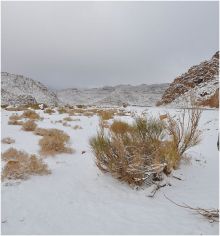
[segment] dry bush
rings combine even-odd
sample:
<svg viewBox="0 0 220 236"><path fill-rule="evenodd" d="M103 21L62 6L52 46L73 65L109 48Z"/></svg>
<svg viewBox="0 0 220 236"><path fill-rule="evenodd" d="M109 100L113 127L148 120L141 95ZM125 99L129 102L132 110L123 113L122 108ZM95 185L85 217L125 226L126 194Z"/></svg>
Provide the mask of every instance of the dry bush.
<svg viewBox="0 0 220 236"><path fill-rule="evenodd" d="M48 169L47 164L46 164L42 161L43 160L38 158L34 155L30 155L25 152L16 150L17 149L11 148L4 153L2 155L3 160L7 162L2 171L2 179L26 179L31 175L43 175L51 173Z"/></svg>
<svg viewBox="0 0 220 236"><path fill-rule="evenodd" d="M70 117L66 117L62 119L65 121L69 121L69 122L74 120Z"/></svg>
<svg viewBox="0 0 220 236"><path fill-rule="evenodd" d="M22 129L25 131L34 131L36 129L37 125L34 121L35 120L29 120L25 122L24 122L22 126Z"/></svg>
<svg viewBox="0 0 220 236"><path fill-rule="evenodd" d="M202 106L207 106L213 108L219 108L219 89L217 89L215 93L209 98L206 100L199 102L198 104Z"/></svg>
<svg viewBox="0 0 220 236"><path fill-rule="evenodd" d="M115 113L115 110L100 110L99 109L98 114L102 120L108 120L113 118Z"/></svg>
<svg viewBox="0 0 220 236"><path fill-rule="evenodd" d="M18 106L14 107L6 107L5 110L10 111L22 111L26 110L26 108L22 106Z"/></svg>
<svg viewBox="0 0 220 236"><path fill-rule="evenodd" d="M126 122L120 121L115 120L110 127L111 131L116 134L123 134L129 131L130 127Z"/></svg>
<svg viewBox="0 0 220 236"><path fill-rule="evenodd" d="M100 170L111 173L115 177L130 184L141 185L151 179L160 176L162 172L169 174L171 170L178 167L179 162L185 151L199 142L199 137L200 133L198 129L198 124L201 114L200 110L184 110L181 116L176 120L169 115L166 123L158 118L146 118L140 117L136 118L133 124L129 124L121 121L114 121L109 130L107 132L103 127L101 122L100 124L100 128L96 136L90 139L90 145L95 156L97 165Z"/></svg>
<svg viewBox="0 0 220 236"><path fill-rule="evenodd" d="M59 107L58 110L59 114L69 113L68 112L68 110L70 110L64 107Z"/></svg>
<svg viewBox="0 0 220 236"><path fill-rule="evenodd" d="M70 137L64 132L62 130L54 129L48 129L47 131L43 131L46 133L42 136L44 137L39 141L39 144L41 148L40 152L44 155L54 155L60 153L72 153L73 151L74 150L70 148L65 145L69 142Z"/></svg>
<svg viewBox="0 0 220 236"><path fill-rule="evenodd" d="M76 125L71 128L75 129L73 130L82 129L82 127L78 125Z"/></svg>
<svg viewBox="0 0 220 236"><path fill-rule="evenodd" d="M27 110L23 112L22 117L22 118L26 118L34 120L36 120L40 119L40 117L35 111L31 110Z"/></svg>
<svg viewBox="0 0 220 236"><path fill-rule="evenodd" d="M21 118L22 117L16 114L12 114L9 118L8 124L11 125L23 125L23 121L20 121Z"/></svg>
<svg viewBox="0 0 220 236"><path fill-rule="evenodd" d="M5 138L4 138L0 141L5 144L10 144L15 143L15 140L13 138L7 137Z"/></svg>
<svg viewBox="0 0 220 236"><path fill-rule="evenodd" d="M52 114L56 112L54 110L50 108L46 108L44 111L44 113L49 114L51 115Z"/></svg>
<svg viewBox="0 0 220 236"><path fill-rule="evenodd" d="M34 130L34 134L40 136L44 136L48 133L48 129L41 128L37 128Z"/></svg>

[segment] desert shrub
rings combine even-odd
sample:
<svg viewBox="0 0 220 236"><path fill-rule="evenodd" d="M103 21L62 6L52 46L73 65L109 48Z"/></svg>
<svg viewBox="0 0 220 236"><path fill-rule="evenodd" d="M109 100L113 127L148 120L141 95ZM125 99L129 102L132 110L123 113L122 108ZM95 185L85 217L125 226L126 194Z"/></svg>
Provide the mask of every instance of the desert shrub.
<svg viewBox="0 0 220 236"><path fill-rule="evenodd" d="M98 114L102 120L108 120L113 118L114 116L115 111L113 110L100 110L98 113Z"/></svg>
<svg viewBox="0 0 220 236"><path fill-rule="evenodd" d="M19 120L22 119L20 118L22 117L16 114L12 114L9 118L8 124L11 125L23 125L23 122Z"/></svg>
<svg viewBox="0 0 220 236"><path fill-rule="evenodd" d="M37 125L34 121L35 120L29 120L25 122L24 122L22 126L22 129L25 131L34 131L36 129Z"/></svg>
<svg viewBox="0 0 220 236"><path fill-rule="evenodd" d="M113 120L115 121L111 124L110 128L112 131L113 132L116 134L123 134L129 131L130 127L127 123L122 121L117 120Z"/></svg>
<svg viewBox="0 0 220 236"><path fill-rule="evenodd" d="M201 132L198 128L199 121L201 117L202 111L199 109L184 109L182 113L175 119L169 115L168 114L167 125L167 129L172 138L172 141L176 147L179 151L181 157L189 148L190 148L196 145L200 142L200 138Z"/></svg>
<svg viewBox="0 0 220 236"><path fill-rule="evenodd" d="M30 155L25 152L16 150L17 149L11 148L4 153L2 155L3 160L7 162L4 167L2 171L2 179L26 179L31 175L41 175L50 174L50 172L48 169L47 164L46 164L42 161L43 160L38 158L34 155Z"/></svg>
<svg viewBox="0 0 220 236"><path fill-rule="evenodd" d="M27 110L23 112L22 117L25 118L36 120L40 119L40 117L35 111L31 110Z"/></svg>
<svg viewBox="0 0 220 236"><path fill-rule="evenodd" d="M70 117L64 117L63 120L66 121L72 121L74 120Z"/></svg>
<svg viewBox="0 0 220 236"><path fill-rule="evenodd" d="M41 128L37 128L34 130L34 134L39 136L43 136L47 134L48 133L48 129Z"/></svg>
<svg viewBox="0 0 220 236"><path fill-rule="evenodd" d="M46 108L44 111L44 113L50 114L50 115L56 112L54 110L50 108Z"/></svg>
<svg viewBox="0 0 220 236"><path fill-rule="evenodd" d="M8 105L1 105L1 108L4 109L8 107Z"/></svg>
<svg viewBox="0 0 220 236"><path fill-rule="evenodd" d="M59 114L68 113L68 109L64 107L59 107L58 110Z"/></svg>
<svg viewBox="0 0 220 236"><path fill-rule="evenodd" d="M13 138L7 137L5 138L4 138L0 141L5 144L10 144L15 143L15 140Z"/></svg>
<svg viewBox="0 0 220 236"><path fill-rule="evenodd" d="M114 121L108 131L104 129L101 124L96 136L90 139L90 146L95 156L96 164L100 170L111 173L111 175L130 184L141 185L149 180L158 177L160 177L162 172L169 174L173 169L178 167L179 162L185 151L199 142L199 135L198 124L201 113L197 110L188 110L188 113L184 110L183 114L176 120L168 114L168 122L161 121L159 118L152 118L136 117L132 125L121 121ZM188 122L186 117L188 114Z"/></svg>
<svg viewBox="0 0 220 236"><path fill-rule="evenodd" d="M75 129L73 130L82 129L82 127L78 125L76 125L71 128Z"/></svg>
<svg viewBox="0 0 220 236"><path fill-rule="evenodd" d="M206 106L214 108L219 108L219 89L217 89L213 95L209 98L205 100L198 103L198 104L202 106Z"/></svg>
<svg viewBox="0 0 220 236"><path fill-rule="evenodd" d="M54 155L60 153L72 153L73 151L74 150L66 146L69 141L70 137L64 132L62 130L54 129L48 129L43 136L43 137L44 138L40 139L39 144L41 148L40 152L44 155Z"/></svg>
<svg viewBox="0 0 220 236"><path fill-rule="evenodd" d="M76 107L81 109L82 108L86 108L86 106L84 105L76 105Z"/></svg>

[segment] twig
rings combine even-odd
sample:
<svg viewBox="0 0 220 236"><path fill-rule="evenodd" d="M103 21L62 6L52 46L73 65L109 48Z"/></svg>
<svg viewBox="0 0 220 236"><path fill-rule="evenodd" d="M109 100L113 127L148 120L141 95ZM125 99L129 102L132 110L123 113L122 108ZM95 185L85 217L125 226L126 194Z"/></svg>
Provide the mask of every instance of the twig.
<svg viewBox="0 0 220 236"><path fill-rule="evenodd" d="M176 205L180 207L185 208L192 210L205 217L208 219L209 219L210 223L217 222L219 222L219 210L217 209L205 209L197 207L198 208L194 208L184 203L184 205L179 204L175 202L169 198L164 194L164 197L171 202Z"/></svg>
<svg viewBox="0 0 220 236"><path fill-rule="evenodd" d="M173 175L172 177L179 180L183 180L181 178Z"/></svg>
<svg viewBox="0 0 220 236"><path fill-rule="evenodd" d="M152 194L147 197L152 197L153 198L157 191L161 188L166 186L168 184L159 185L161 184L156 184L156 188L151 192Z"/></svg>

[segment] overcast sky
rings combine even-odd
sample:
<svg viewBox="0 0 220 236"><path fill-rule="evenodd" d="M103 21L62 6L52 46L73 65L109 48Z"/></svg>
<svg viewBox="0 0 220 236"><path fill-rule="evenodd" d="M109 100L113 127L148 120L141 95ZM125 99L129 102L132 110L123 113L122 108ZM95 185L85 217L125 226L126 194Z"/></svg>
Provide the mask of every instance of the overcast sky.
<svg viewBox="0 0 220 236"><path fill-rule="evenodd" d="M105 85L128 84L146 84L172 82L174 78L184 72L193 65L210 58L218 49L218 2L2 2L2 71L28 76L54 88L81 87L97 87Z"/></svg>

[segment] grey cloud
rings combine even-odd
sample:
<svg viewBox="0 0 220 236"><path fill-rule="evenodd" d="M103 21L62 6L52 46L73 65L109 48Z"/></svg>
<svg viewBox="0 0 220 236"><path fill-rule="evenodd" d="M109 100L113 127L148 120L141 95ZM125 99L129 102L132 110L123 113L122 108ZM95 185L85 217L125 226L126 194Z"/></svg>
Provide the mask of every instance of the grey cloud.
<svg viewBox="0 0 220 236"><path fill-rule="evenodd" d="M89 87L120 84L130 84L171 82L176 76L184 72L189 67L211 57L218 49L218 2L2 2L2 71L26 75L55 88L78 87Z"/></svg>

